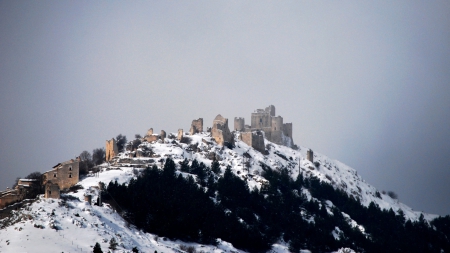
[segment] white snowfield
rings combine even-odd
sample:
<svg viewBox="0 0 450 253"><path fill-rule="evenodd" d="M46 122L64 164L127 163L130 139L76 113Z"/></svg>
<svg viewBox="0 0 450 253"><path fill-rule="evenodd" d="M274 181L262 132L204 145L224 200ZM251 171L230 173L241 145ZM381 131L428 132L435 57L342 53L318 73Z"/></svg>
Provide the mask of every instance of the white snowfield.
<svg viewBox="0 0 450 253"><path fill-rule="evenodd" d="M180 245L195 247L197 252L244 252L221 240L217 246L170 240L141 231L128 223L108 205L99 206L91 205L84 201L84 194L93 195L92 203L96 202L99 193L98 183L103 181L106 185L111 181L126 183L135 176L132 164L124 164L114 167L105 163L103 171L96 175L91 174L81 179L79 183L84 189L63 195L64 199L44 199L42 195L34 202L26 205L21 209L13 212L12 217L0 220L0 224L10 224L5 228L0 230L0 252L92 252L96 242L100 243L103 252L108 252L110 238L115 238L118 243L117 252L130 252L134 246L141 252L182 252ZM296 150L264 141L270 154L264 155L236 139L236 147L232 150L216 145L207 132L188 137L192 139L191 144L198 144L200 152L191 152L186 144L180 143L174 139L166 138L164 142L142 143L162 158L152 158L157 166L161 166L158 159L170 157L177 163L186 158L190 160L196 159L209 167L212 161L207 158L210 152L214 152L221 165L221 174L225 171L226 166L230 165L234 173L246 181L251 189L255 187L259 188L267 182L261 175L262 171L261 162L275 169L286 167L294 180L301 171L306 177L314 176L343 190L360 200L363 205L368 206L372 201L385 209L391 208L395 211L402 209L407 219L416 220L422 214L382 193L380 198L376 197L376 189L364 181L355 170L338 161L330 159L323 155L314 152L314 161L321 164L317 166L306 159L307 147ZM271 252L289 252L287 243L279 242L273 245ZM243 155L246 151L251 156L249 160L250 168L243 168ZM351 226L356 226L365 234L364 228L345 214ZM438 216L424 213L425 218L429 220ZM355 252L350 249L336 249L336 252ZM128 152L118 154L120 158L128 158ZM327 208L332 208L333 202L326 201ZM144 162L151 158L132 158ZM332 235L341 233L337 226ZM307 190L303 190L307 197L312 198ZM309 216L310 222L315 221Z"/></svg>

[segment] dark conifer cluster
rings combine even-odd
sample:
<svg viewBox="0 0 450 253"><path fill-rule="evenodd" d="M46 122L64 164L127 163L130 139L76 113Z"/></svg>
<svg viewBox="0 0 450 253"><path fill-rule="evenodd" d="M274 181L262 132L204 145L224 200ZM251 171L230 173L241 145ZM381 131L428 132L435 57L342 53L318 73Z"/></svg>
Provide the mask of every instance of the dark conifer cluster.
<svg viewBox="0 0 450 253"><path fill-rule="evenodd" d="M274 170L263 164L263 175L269 182L260 189L250 189L244 180L232 173L229 166L219 178L220 166L215 161L210 168L194 160L191 164L186 160L180 163L180 170L194 175L185 177L180 173L176 174L176 166L172 159L167 159L162 171L155 166L144 170L142 174L127 185L110 182L104 198L112 197L124 209L126 218L136 226L146 231L170 238L209 244L215 244L217 238L230 242L236 247L252 252L265 252L278 240L288 241L291 252L297 252L301 249L309 249L315 252L328 252L343 247L349 247L362 252L442 252L450 252L450 216L441 217L429 223L422 218L414 223L406 219L401 211L397 213L392 210L383 210L373 203L366 208L356 199L316 178L307 178L300 174L297 179L293 180L287 169ZM357 227L352 227L343 213L348 214L354 220L365 228L365 235ZM314 198L309 200L301 193L307 188ZM327 207L326 200L330 200L334 204ZM338 239L333 236L333 232L338 235Z"/></svg>

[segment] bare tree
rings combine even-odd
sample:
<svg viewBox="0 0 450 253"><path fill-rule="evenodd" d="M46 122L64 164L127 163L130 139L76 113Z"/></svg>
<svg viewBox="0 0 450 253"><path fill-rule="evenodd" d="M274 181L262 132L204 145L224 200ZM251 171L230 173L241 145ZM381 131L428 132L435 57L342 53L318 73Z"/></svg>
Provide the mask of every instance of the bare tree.
<svg viewBox="0 0 450 253"><path fill-rule="evenodd" d="M85 149L79 156L80 160L79 167L79 173L82 175L84 175L88 173L89 169L93 167L92 155L87 151Z"/></svg>

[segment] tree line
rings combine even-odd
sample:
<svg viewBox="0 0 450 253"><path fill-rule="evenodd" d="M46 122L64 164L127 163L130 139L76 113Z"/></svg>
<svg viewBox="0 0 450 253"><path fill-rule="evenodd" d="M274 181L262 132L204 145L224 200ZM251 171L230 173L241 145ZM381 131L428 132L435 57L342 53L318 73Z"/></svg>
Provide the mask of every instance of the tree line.
<svg viewBox="0 0 450 253"><path fill-rule="evenodd" d="M302 173L293 181L287 169L275 170L262 163L263 175L269 182L260 189L249 189L245 180L232 173L231 168L227 167L222 177L219 177L220 167L216 161L209 167L195 160L189 163L186 159L179 164L179 170L191 174L176 173L177 166L171 159L167 159L162 171L155 166L145 169L139 177L133 179L127 184L109 183L105 199L112 197L124 211L124 216L127 220L145 231L170 238L209 244L215 244L217 237L232 243L235 247L253 252L266 252L277 240L283 240L289 244L289 249L293 252L297 252L301 249L309 249L315 252L328 252L343 247L349 247L362 252L437 252L450 250L449 216L438 218L429 223L422 217L417 221L407 220L401 211L383 210L373 203L366 207L353 197L316 178L304 177ZM352 227L343 213L347 214L359 224L364 226L366 235L356 227ZM302 192L307 188L314 198L308 200ZM327 206L326 200L330 200L334 206Z"/></svg>

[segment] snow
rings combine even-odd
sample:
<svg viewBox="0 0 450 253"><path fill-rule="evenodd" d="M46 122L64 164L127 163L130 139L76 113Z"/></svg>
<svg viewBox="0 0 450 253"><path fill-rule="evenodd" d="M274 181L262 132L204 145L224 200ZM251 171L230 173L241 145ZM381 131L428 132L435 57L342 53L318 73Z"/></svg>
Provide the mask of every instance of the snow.
<svg viewBox="0 0 450 253"><path fill-rule="evenodd" d="M134 176L134 163L147 163L153 159L155 165L161 166L160 159L171 157L177 164L186 158L190 161L196 159L210 167L212 161L207 158L209 151L217 154L222 173L229 164L233 173L247 181L250 189L259 188L269 182L259 175L263 172L260 163L264 163L274 169L287 168L294 181L300 172L306 177L316 177L341 189L360 200L363 205L368 206L372 201L384 209L403 210L407 219L417 220L421 213L382 193L380 198L376 197L377 190L362 179L354 169L336 160L333 160L314 151L314 161L321 164L317 166L306 159L307 148L301 147L297 150L275 144L265 140L265 144L269 149L269 155L263 155L236 138L236 147L232 150L217 145L207 132L189 136L193 145L197 144L201 152L193 152L188 149L189 145L168 138L164 141L149 143L145 142L141 145L151 149L159 158L132 158L133 163L114 166L104 163L101 172L83 177L79 183L84 188L64 196L74 198L65 200L44 199L42 195L33 203L24 205L21 210L13 212L13 216L18 222L0 230L0 252L91 252L96 242L100 243L102 250L107 253L110 238L114 237L119 244L117 252L131 252L132 247L136 247L142 252L180 252L179 245L194 246L198 252L244 252L235 248L230 243L220 240L217 246L168 240L149 233L145 233L127 223L120 215L107 205L100 207L84 202L84 194L93 195L92 202L95 203L99 192L98 183L103 181L106 185L111 181L116 181L120 184L129 182ZM287 243L275 243L272 248L273 253L289 252ZM356 227L365 235L364 227L356 223L349 215L342 213L351 226ZM246 151L251 155L249 168L243 168L243 155ZM333 203L328 200L325 204L330 215ZM307 189L302 189L302 193L309 199L313 198ZM438 215L424 214L425 219L431 220ZM341 231L337 226L333 233L336 239ZM118 154L121 159L128 158L128 152ZM355 251L344 248L335 252L342 253ZM314 219L305 213L305 219L314 223Z"/></svg>

